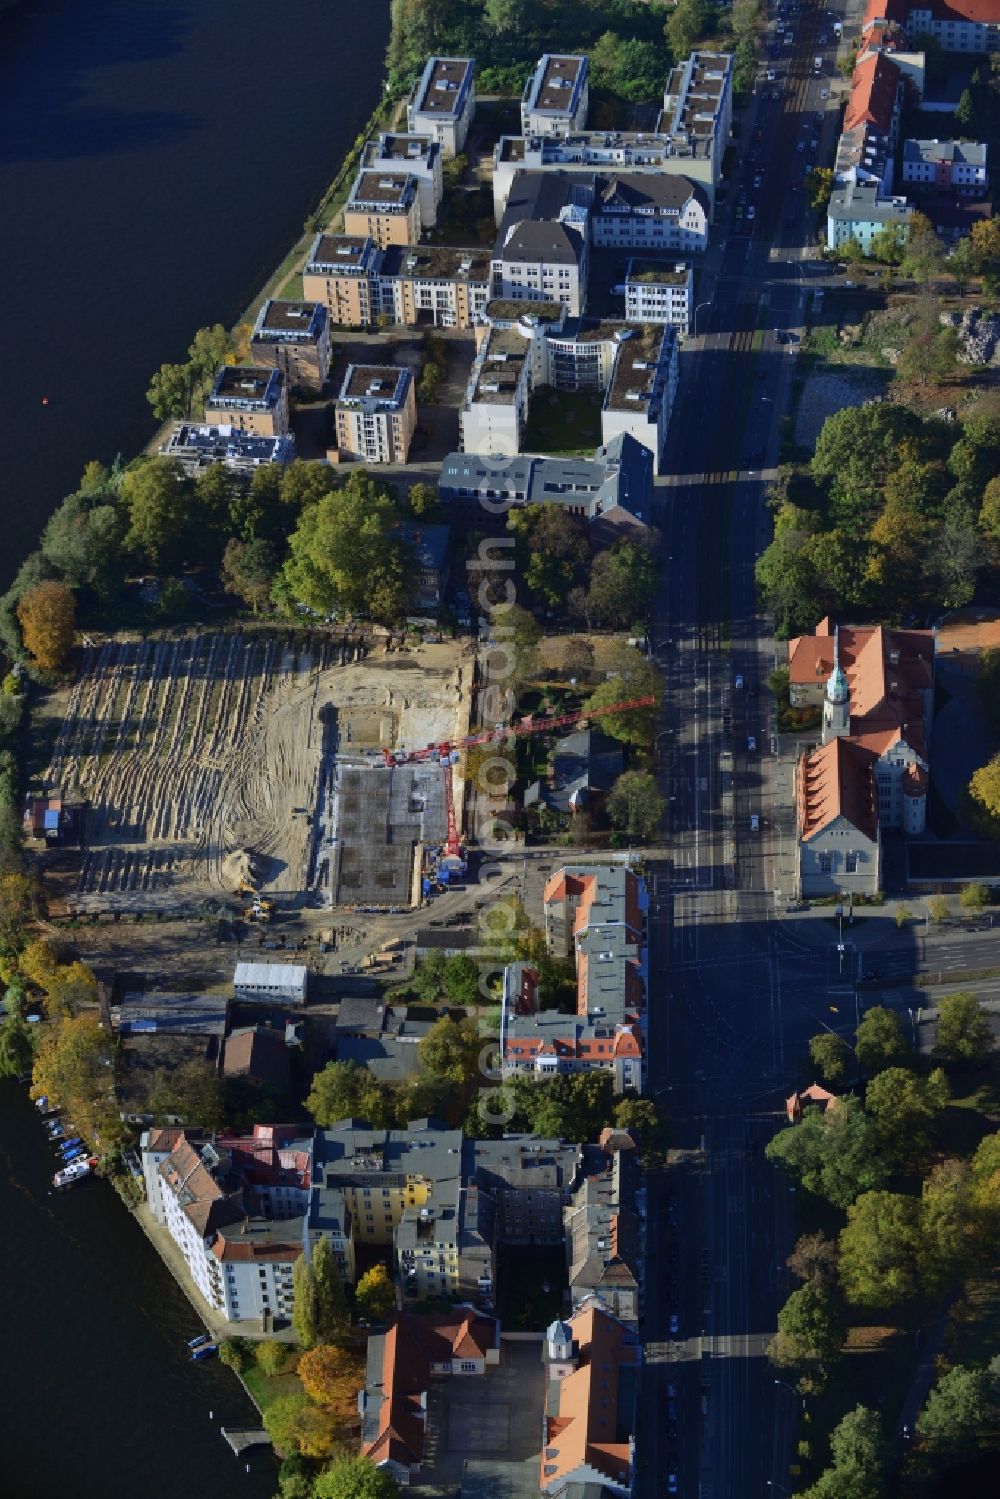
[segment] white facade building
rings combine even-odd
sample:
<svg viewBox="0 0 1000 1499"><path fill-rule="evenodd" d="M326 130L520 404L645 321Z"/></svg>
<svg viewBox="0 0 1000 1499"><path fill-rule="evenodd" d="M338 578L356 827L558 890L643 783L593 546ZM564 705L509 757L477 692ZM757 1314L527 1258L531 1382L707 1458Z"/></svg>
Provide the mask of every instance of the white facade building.
<svg viewBox="0 0 1000 1499"><path fill-rule="evenodd" d="M668 264L633 259L629 261L625 284L625 313L627 321L642 323L665 323L674 326L682 337L687 336L694 312L694 275L691 266L683 263Z"/></svg>
<svg viewBox="0 0 1000 1499"><path fill-rule="evenodd" d="M377 174L405 172L416 179L420 208L420 222L423 229L434 227L437 220L437 212L443 196L443 153L440 143L428 135L383 133L376 139L367 143L362 154L361 171Z"/></svg>
<svg viewBox="0 0 1000 1499"><path fill-rule="evenodd" d="M234 981L234 995L237 1000L248 1002L270 1003L276 1001L286 1004L305 1004L307 995L308 971L304 965L240 962L235 966Z"/></svg>
<svg viewBox="0 0 1000 1499"><path fill-rule="evenodd" d="M408 103L407 110L408 131L412 134L428 135L439 144L445 156L454 157L462 152L475 109L474 61L470 59L432 57L428 61Z"/></svg>
<svg viewBox="0 0 1000 1499"><path fill-rule="evenodd" d="M682 176L650 174L622 174L599 179L590 217L592 245L603 248L700 253L707 248L710 217L709 200L703 188Z"/></svg>
<svg viewBox="0 0 1000 1499"><path fill-rule="evenodd" d="M524 135L547 136L562 136L585 127L589 97L589 61L586 55L562 55L544 54L525 88L521 104L521 128Z"/></svg>

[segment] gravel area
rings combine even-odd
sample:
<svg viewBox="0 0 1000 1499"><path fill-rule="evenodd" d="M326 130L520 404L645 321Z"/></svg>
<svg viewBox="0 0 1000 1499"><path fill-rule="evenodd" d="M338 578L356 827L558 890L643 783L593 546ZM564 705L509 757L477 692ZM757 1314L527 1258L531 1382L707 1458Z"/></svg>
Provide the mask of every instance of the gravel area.
<svg viewBox="0 0 1000 1499"><path fill-rule="evenodd" d="M795 442L799 447L813 448L824 422L829 416L846 407L859 404L883 394L892 372L854 366L841 366L836 373L814 374L808 378L800 399L795 420Z"/></svg>

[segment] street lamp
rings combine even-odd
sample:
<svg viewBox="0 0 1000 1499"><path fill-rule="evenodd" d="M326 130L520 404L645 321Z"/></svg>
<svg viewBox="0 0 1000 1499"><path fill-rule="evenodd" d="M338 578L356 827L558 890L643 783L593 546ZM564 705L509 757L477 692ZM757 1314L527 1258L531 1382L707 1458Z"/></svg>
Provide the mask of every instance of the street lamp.
<svg viewBox="0 0 1000 1499"><path fill-rule="evenodd" d="M775 1377L773 1381L775 1386L779 1386L789 1391L796 1399L800 1398L799 1392L788 1382ZM806 1403L805 1397L801 1396L803 1410L805 1409Z"/></svg>
<svg viewBox="0 0 1000 1499"><path fill-rule="evenodd" d="M698 313L703 308L711 305L711 300L708 299L696 305L693 318L694 328L694 337L698 337L697 329Z"/></svg>

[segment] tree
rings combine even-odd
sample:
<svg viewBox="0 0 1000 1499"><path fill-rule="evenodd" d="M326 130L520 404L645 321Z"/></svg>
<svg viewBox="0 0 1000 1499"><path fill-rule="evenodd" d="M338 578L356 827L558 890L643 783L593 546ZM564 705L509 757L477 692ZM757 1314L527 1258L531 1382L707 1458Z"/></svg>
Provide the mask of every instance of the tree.
<svg viewBox="0 0 1000 1499"><path fill-rule="evenodd" d="M442 952L432 951L416 963L413 974L408 987L423 1001L434 1004L444 993L447 960Z"/></svg>
<svg viewBox="0 0 1000 1499"><path fill-rule="evenodd" d="M255 1360L264 1375L268 1377L274 1377L283 1372L287 1363L287 1350L284 1344L268 1339L258 1341L255 1347Z"/></svg>
<svg viewBox="0 0 1000 1499"><path fill-rule="evenodd" d="M985 536L995 544L1000 542L1000 476L989 480L984 489L979 517L979 525Z"/></svg>
<svg viewBox="0 0 1000 1499"><path fill-rule="evenodd" d="M213 1129L221 1128L225 1118L222 1080L215 1066L206 1060L192 1059L175 1068L158 1070L155 1074L148 1102L149 1110L160 1123L179 1120L187 1124Z"/></svg>
<svg viewBox="0 0 1000 1499"><path fill-rule="evenodd" d="M32 1044L31 1029L19 1015L8 1015L0 1024L0 1078L18 1078L30 1071L32 1056Z"/></svg>
<svg viewBox="0 0 1000 1499"><path fill-rule="evenodd" d="M977 222L973 225L970 236L974 249L981 260L987 261L1000 259L1000 215L995 215L989 219Z"/></svg>
<svg viewBox="0 0 1000 1499"><path fill-rule="evenodd" d="M810 207L819 210L824 210L827 206L832 193L834 182L834 173L831 168L815 167L806 175L805 186L810 198ZM880 238L876 234L875 239Z"/></svg>
<svg viewBox="0 0 1000 1499"><path fill-rule="evenodd" d="M457 1021L442 1015L419 1042L418 1049L421 1072L446 1081L456 1089L463 1089L475 1074L481 1042L475 1022L468 1019Z"/></svg>
<svg viewBox="0 0 1000 1499"><path fill-rule="evenodd" d="M192 374L190 365L163 363L152 377L146 396L158 421L186 418L190 415L192 387Z"/></svg>
<svg viewBox="0 0 1000 1499"><path fill-rule="evenodd" d="M693 51L699 41L709 34L713 19L712 12L707 0L678 0L665 25L666 38L675 58L685 58Z"/></svg>
<svg viewBox="0 0 1000 1499"><path fill-rule="evenodd" d="M613 656L612 677L599 685L584 705L584 711L613 706L617 702L631 701L648 695L656 699L652 706L625 710L600 717L600 727L605 733L626 743L643 745L651 742L655 721L655 708L662 699L663 679L657 667L634 648L627 646Z"/></svg>
<svg viewBox="0 0 1000 1499"><path fill-rule="evenodd" d="M846 1079L852 1053L850 1048L843 1038L833 1032L825 1031L809 1039L809 1054L810 1060L824 1082L832 1086L842 1083Z"/></svg>
<svg viewBox="0 0 1000 1499"><path fill-rule="evenodd" d="M877 1122L876 1139L880 1149L895 1163L903 1166L917 1164L929 1150L933 1123L943 1105L930 1087L928 1081L906 1068L894 1067L880 1072L869 1081L866 1091L866 1109Z"/></svg>
<svg viewBox="0 0 1000 1499"><path fill-rule="evenodd" d="M537 504L513 510L508 516L508 528L514 532L518 542L517 555L528 586L548 607L556 608L564 603L573 587L583 579L590 552L585 522L560 505Z"/></svg>
<svg viewBox="0 0 1000 1499"><path fill-rule="evenodd" d="M838 1207L845 1208L861 1194L883 1185L888 1177L887 1167L877 1151L874 1122L865 1114L857 1100L845 1097L824 1112L816 1108L807 1108L798 1124L782 1129L766 1147L767 1158L780 1165L808 1190L822 1196Z"/></svg>
<svg viewBox="0 0 1000 1499"><path fill-rule="evenodd" d="M973 819L983 834L989 837L1000 837L1000 752L973 773L968 786L968 798Z"/></svg>
<svg viewBox="0 0 1000 1499"><path fill-rule="evenodd" d="M340 1457L319 1475L313 1488L313 1499L398 1499L400 1491L396 1482L388 1472L375 1466L365 1458Z"/></svg>
<svg viewBox="0 0 1000 1499"><path fill-rule="evenodd" d="M0 875L0 947L17 948L22 945L25 927L43 911L43 899L39 885L33 877L14 871Z"/></svg>
<svg viewBox="0 0 1000 1499"><path fill-rule="evenodd" d="M412 586L412 553L398 532L399 514L394 500L386 488L361 471L356 471L337 489L304 508L289 539L290 554L281 574L291 598L323 615L330 613L393 621L405 613Z"/></svg>
<svg viewBox="0 0 1000 1499"><path fill-rule="evenodd" d="M856 1306L867 1309L893 1308L916 1298L919 1291L922 1253L919 1204L914 1198L884 1191L870 1191L862 1194L847 1210L847 1224L840 1234L840 1279L845 1295Z"/></svg>
<svg viewBox="0 0 1000 1499"><path fill-rule="evenodd" d="M279 1493L276 1499L313 1499L314 1475L313 1465L298 1453L290 1453L281 1462L278 1475Z"/></svg>
<svg viewBox="0 0 1000 1499"><path fill-rule="evenodd" d="M220 1362L238 1374L242 1373L246 1366L247 1360L247 1346L244 1338L232 1337L221 1341L218 1346L218 1351Z"/></svg>
<svg viewBox="0 0 1000 1499"><path fill-rule="evenodd" d="M971 90L967 87L962 90L954 112L956 122L963 131L971 129L975 116L975 111Z"/></svg>
<svg viewBox="0 0 1000 1499"><path fill-rule="evenodd" d="M614 1103L613 1121L616 1128L628 1131L638 1142L644 1153L659 1152L666 1148L669 1137L668 1125L654 1101L648 1098L637 1098L626 1096Z"/></svg>
<svg viewBox="0 0 1000 1499"><path fill-rule="evenodd" d="M32 1076L33 1096L47 1095L53 1104L66 1109L81 1136L101 1145L115 1145L125 1132L115 1103L112 1080L114 1040L101 1026L96 1012L90 1011L76 1017L60 1019L44 1028L37 1044Z"/></svg>
<svg viewBox="0 0 1000 1499"><path fill-rule="evenodd" d="M814 1389L824 1382L826 1374L839 1357L845 1334L843 1320L833 1291L825 1284L807 1283L791 1294L778 1314L778 1330L768 1347L768 1359L777 1366L801 1368L807 1373Z"/></svg>
<svg viewBox="0 0 1000 1499"><path fill-rule="evenodd" d="M359 1374L357 1357L346 1351L329 1344L319 1344L300 1356L296 1371L306 1393L316 1404L344 1420L349 1419L356 1411Z"/></svg>
<svg viewBox="0 0 1000 1499"><path fill-rule="evenodd" d="M312 1085L306 1100L306 1107L320 1127L328 1127L342 1119L353 1117L362 1118L374 1127L385 1127L389 1122L390 1113L381 1088L374 1076L360 1063L352 1060L328 1063L324 1069L314 1075Z"/></svg>
<svg viewBox="0 0 1000 1499"><path fill-rule="evenodd" d="M929 919L936 924L941 924L949 918L950 910L947 899L942 896L933 896L927 901Z"/></svg>
<svg viewBox="0 0 1000 1499"><path fill-rule="evenodd" d="M920 1223L923 1246L922 1275L925 1290L932 1295L942 1294L963 1277L972 1263L976 1229L972 1197L972 1175L969 1163L956 1159L949 1159L935 1164L922 1186L920 1213Z"/></svg>
<svg viewBox="0 0 1000 1499"><path fill-rule="evenodd" d="M273 547L268 540L254 539L244 543L232 537L226 546L222 561L222 581L226 591L236 595L252 608L255 615L268 604L274 579L277 571L277 561Z"/></svg>
<svg viewBox="0 0 1000 1499"><path fill-rule="evenodd" d="M130 519L125 543L155 569L168 569L182 561L189 520L190 487L176 461L156 456L125 473L122 483L122 497Z"/></svg>
<svg viewBox="0 0 1000 1499"><path fill-rule="evenodd" d="M871 237L871 257L875 260L891 265L899 265L905 253L906 237L901 225L889 225ZM817 202L816 207L826 206Z"/></svg>
<svg viewBox="0 0 1000 1499"><path fill-rule="evenodd" d="M905 1037L899 1017L892 1011L882 1006L874 1006L864 1014L857 1031L855 1050L858 1062L863 1072L872 1073L905 1065L911 1061L912 1053Z"/></svg>
<svg viewBox="0 0 1000 1499"><path fill-rule="evenodd" d="M659 565L651 547L634 541L621 540L607 551L597 554L591 567L590 584L587 596L587 609L589 617L598 623L618 627L625 627L645 620L656 593L659 577Z"/></svg>
<svg viewBox="0 0 1000 1499"><path fill-rule="evenodd" d="M832 1464L801 1499L881 1499L885 1492L886 1455L878 1412L860 1405L842 1418L831 1435Z"/></svg>
<svg viewBox="0 0 1000 1499"><path fill-rule="evenodd" d="M960 902L963 908L971 911L978 912L985 908L990 902L990 892L987 886L979 882L972 882L963 886L960 896Z"/></svg>
<svg viewBox="0 0 1000 1499"><path fill-rule="evenodd" d="M464 954L456 954L446 960L444 972L444 987L449 1001L456 1005L469 1006L475 1005L480 1000L479 983L479 967L473 959Z"/></svg>
<svg viewBox="0 0 1000 1499"><path fill-rule="evenodd" d="M985 1064L992 1050L993 1042L991 1024L974 993L963 991L942 998L939 1003L936 1039L934 1054L936 1059L958 1066L978 1067Z"/></svg>
<svg viewBox="0 0 1000 1499"><path fill-rule="evenodd" d="M958 349L958 336L953 328L942 328L935 331L918 332L910 339L900 354L896 364L896 372L899 377L924 387L933 379L943 383L955 373Z"/></svg>
<svg viewBox="0 0 1000 1499"><path fill-rule="evenodd" d="M333 1451L334 1431L327 1412L314 1404L304 1392L280 1397L268 1405L263 1416L263 1423L276 1448L283 1453L300 1453L304 1456L317 1459L327 1459Z"/></svg>
<svg viewBox="0 0 1000 1499"><path fill-rule="evenodd" d="M62 954L50 938L35 938L26 945L18 960L18 966L23 976L32 984L44 991L48 989L61 964Z"/></svg>
<svg viewBox="0 0 1000 1499"><path fill-rule="evenodd" d="M362 1275L358 1281L355 1290L355 1302L359 1311L372 1320L381 1320L392 1311L396 1303L396 1294L395 1287L384 1264L378 1263Z"/></svg>
<svg viewBox="0 0 1000 1499"><path fill-rule="evenodd" d="M312 1250L311 1260L316 1292L317 1335L323 1342L336 1343L342 1341L349 1328L350 1321L341 1271L338 1265L329 1238L318 1239Z"/></svg>
<svg viewBox="0 0 1000 1499"><path fill-rule="evenodd" d="M94 497L80 493L67 497L47 522L41 540L41 554L68 586L74 589L89 588L100 598L109 598L118 586L121 567L121 545L124 534L124 519L115 503L94 504Z"/></svg>
<svg viewBox="0 0 1000 1499"><path fill-rule="evenodd" d="M982 1139L970 1162L970 1184L971 1205L980 1240L986 1253L994 1252L1000 1238L1000 1132L995 1132Z"/></svg>
<svg viewBox="0 0 1000 1499"><path fill-rule="evenodd" d="M931 1391L916 1423L918 1434L936 1451L959 1452L974 1447L989 1418L994 1414L993 1409L991 1381L985 1370L956 1365L942 1377Z"/></svg>
<svg viewBox="0 0 1000 1499"><path fill-rule="evenodd" d="M631 103L648 102L663 90L663 68L662 49L651 42L620 36L610 30L598 38L590 50L593 88L605 90Z"/></svg>
<svg viewBox="0 0 1000 1499"><path fill-rule="evenodd" d="M910 228L903 265L905 271L917 280L925 282L932 280L941 270L944 260L944 248L927 216L915 211L910 217Z"/></svg>
<svg viewBox="0 0 1000 1499"><path fill-rule="evenodd" d="M836 1281L838 1258L837 1244L821 1231L800 1236L786 1262L788 1269L799 1279L807 1283L830 1286Z"/></svg>
<svg viewBox="0 0 1000 1499"><path fill-rule="evenodd" d="M787 638L794 633L812 629L822 613L817 601L818 581L811 548L812 537L807 532L788 529L776 535L757 560L755 568L756 583L764 607L776 617L778 636Z"/></svg>
<svg viewBox="0 0 1000 1499"><path fill-rule="evenodd" d="M197 330L188 351L193 379L196 384L205 384L212 380L220 367L226 363L231 347L229 334L222 324L217 324Z"/></svg>
<svg viewBox="0 0 1000 1499"><path fill-rule="evenodd" d="M50 581L40 583L23 594L17 605L17 616L20 623L25 647L37 666L45 670L57 670L63 665L75 639L75 599L72 591L65 583Z"/></svg>
<svg viewBox="0 0 1000 1499"><path fill-rule="evenodd" d="M98 987L94 973L84 962L77 961L58 967L46 986L49 1013L72 1015L89 1006L95 1006L98 1001Z"/></svg>
<svg viewBox="0 0 1000 1499"><path fill-rule="evenodd" d="M646 840L654 835L666 811L666 799L658 791L655 778L646 771L626 771L618 777L607 799L607 813L611 822L630 836Z"/></svg>
<svg viewBox="0 0 1000 1499"><path fill-rule="evenodd" d="M301 1346L307 1350L313 1347L318 1337L318 1310L315 1278L311 1264L304 1254L300 1254L293 1263L293 1308L291 1317L292 1327Z"/></svg>
<svg viewBox="0 0 1000 1499"><path fill-rule="evenodd" d="M442 518L443 510L437 488L431 483L419 482L411 486L407 498L407 505L412 516L416 519L434 523Z"/></svg>

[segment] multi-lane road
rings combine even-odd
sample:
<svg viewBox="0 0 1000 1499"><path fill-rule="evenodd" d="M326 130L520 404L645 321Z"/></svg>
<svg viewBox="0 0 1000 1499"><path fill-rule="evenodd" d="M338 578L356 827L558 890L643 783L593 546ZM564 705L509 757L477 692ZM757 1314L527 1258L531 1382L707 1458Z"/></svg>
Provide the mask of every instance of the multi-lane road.
<svg viewBox="0 0 1000 1499"><path fill-rule="evenodd" d="M661 493L667 557L664 588L651 640L667 684L656 755L669 803L670 856L651 873L650 1086L674 1122L675 1161L649 1180L645 1333L647 1360L639 1435L639 1492L730 1499L790 1491L789 1457L798 1401L791 1387L776 1382L763 1354L789 1283L783 1263L792 1239L792 1194L763 1158L807 1038L822 1026L852 1021L858 954L837 952L837 927L826 921L775 919L772 710L765 684L775 649L756 607L753 566L769 538L765 478L778 463L780 418L787 407L796 354L813 289L837 274L804 252L815 231L802 182L809 161L828 159L836 126L832 13L804 3L786 7L795 41L764 60L779 76L763 83L740 136L741 160L723 207L700 296L695 331L682 356L681 384L670 440L670 473Z"/></svg>

